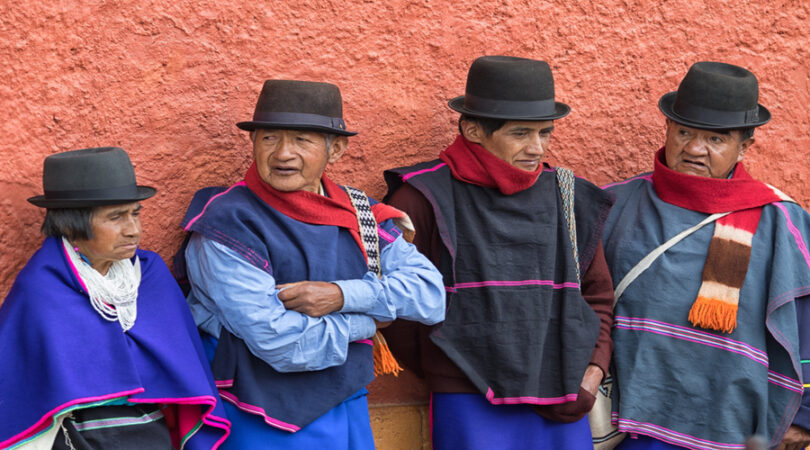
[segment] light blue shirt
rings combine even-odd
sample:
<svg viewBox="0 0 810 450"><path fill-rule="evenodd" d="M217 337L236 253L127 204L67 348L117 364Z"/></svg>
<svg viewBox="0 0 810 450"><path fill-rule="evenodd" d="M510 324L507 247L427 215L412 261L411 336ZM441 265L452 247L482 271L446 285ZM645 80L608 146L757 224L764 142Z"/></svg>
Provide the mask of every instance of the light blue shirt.
<svg viewBox="0 0 810 450"><path fill-rule="evenodd" d="M399 318L420 322L430 325L443 321L445 314L445 294L442 276L431 262L400 236L381 251L382 279L369 271L360 279L331 281L341 288L344 298L344 306L340 311L316 318L285 308L279 298L274 277L250 263L234 251L197 233L193 233L185 253L191 290L187 299L197 327L218 338L222 326L244 341L252 353L280 372L313 371L344 364L350 342L372 337L376 331L375 320L386 322Z"/></svg>

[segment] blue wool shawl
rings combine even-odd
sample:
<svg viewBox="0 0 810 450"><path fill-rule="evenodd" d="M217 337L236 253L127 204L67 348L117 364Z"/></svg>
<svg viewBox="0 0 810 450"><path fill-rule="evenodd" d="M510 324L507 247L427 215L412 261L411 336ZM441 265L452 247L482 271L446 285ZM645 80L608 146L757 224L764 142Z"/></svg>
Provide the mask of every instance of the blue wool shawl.
<svg viewBox="0 0 810 450"><path fill-rule="evenodd" d="M0 353L4 362L0 366L0 449L16 445L36 437L53 426L54 416L77 409L123 400L133 403L149 403L174 406L166 411L172 433L178 444L187 449L209 449L218 447L228 434L230 427L212 379L197 332L181 291L161 258L153 252L138 250L142 274L138 297L138 317L133 327L124 333L119 323L106 321L93 309L60 239L51 237L45 240L17 277L0 310Z"/></svg>
<svg viewBox="0 0 810 450"><path fill-rule="evenodd" d="M753 242L749 267L740 295L737 329L730 334L693 327L686 318L702 281L702 272L714 226L708 225L690 235L663 254L627 288L615 307L614 338L614 374L617 384L614 411L620 430L647 435L666 442L691 448L722 449L742 449L746 438L754 434L766 437L771 447L778 444L800 405L802 394L802 373L799 350L800 333L809 334L797 324L797 309L806 308L807 301L799 298L810 294L810 257L806 244L810 238L810 216L796 204L777 202L765 206ZM605 225L603 239L606 257L615 285L645 255L671 237L704 219L708 215L665 203L656 195L650 173L605 187L618 198Z"/></svg>

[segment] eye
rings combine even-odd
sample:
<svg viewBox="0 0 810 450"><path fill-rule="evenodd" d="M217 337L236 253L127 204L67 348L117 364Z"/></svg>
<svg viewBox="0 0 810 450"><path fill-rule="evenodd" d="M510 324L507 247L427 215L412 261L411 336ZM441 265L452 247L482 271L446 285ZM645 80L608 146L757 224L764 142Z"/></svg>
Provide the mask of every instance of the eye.
<svg viewBox="0 0 810 450"><path fill-rule="evenodd" d="M523 137L527 135L528 133L524 130L517 130L510 133L514 136L519 137Z"/></svg>
<svg viewBox="0 0 810 450"><path fill-rule="evenodd" d="M711 136L709 139L711 143L715 144L719 144L724 142L724 139L720 136Z"/></svg>

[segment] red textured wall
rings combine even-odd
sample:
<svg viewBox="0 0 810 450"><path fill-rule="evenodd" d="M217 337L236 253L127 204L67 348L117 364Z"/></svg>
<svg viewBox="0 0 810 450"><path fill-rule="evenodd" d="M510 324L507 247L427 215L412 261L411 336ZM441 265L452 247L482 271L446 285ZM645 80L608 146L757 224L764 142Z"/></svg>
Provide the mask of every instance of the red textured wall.
<svg viewBox="0 0 810 450"><path fill-rule="evenodd" d="M482 54L502 54L547 59L555 72L558 99L571 105L573 113L556 124L549 161L571 167L596 183L605 183L651 169L651 155L662 143L664 122L656 107L659 96L675 88L691 63L701 60L720 60L746 66L760 78L761 102L773 112L773 121L756 132L757 145L745 156L752 173L782 188L806 207L810 201L810 132L809 3L802 0L583 0L568 2L513 0L468 2L432 0L249 2L243 1L0 1L0 298L4 297L16 273L40 243L39 226L43 212L24 200L41 192L42 158L56 152L92 146L118 145L130 151L140 183L158 187L159 195L144 203L144 247L158 251L167 261L181 242L180 220L193 192L204 186L238 181L251 160L248 136L233 125L249 118L264 78L291 78L334 82L342 88L347 125L361 134L351 139L348 154L330 170L335 181L356 186L379 198L384 192L381 170L433 157L454 138L456 114L445 106L448 98L462 94L469 62ZM415 395L405 389L390 394L393 402Z"/></svg>

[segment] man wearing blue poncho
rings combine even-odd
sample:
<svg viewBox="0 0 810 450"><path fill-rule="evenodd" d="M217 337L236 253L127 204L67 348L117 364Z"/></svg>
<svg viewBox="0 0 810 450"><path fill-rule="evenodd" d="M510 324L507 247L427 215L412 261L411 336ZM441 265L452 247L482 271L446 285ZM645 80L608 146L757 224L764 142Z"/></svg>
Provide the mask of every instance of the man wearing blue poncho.
<svg viewBox="0 0 810 450"><path fill-rule="evenodd" d="M692 66L677 90L662 96L658 106L667 119L666 144L655 154L654 171L606 187L617 198L604 229L605 254L616 286L614 370L617 386L612 406L619 430L631 434L618 447L622 449L742 449L747 438L755 434L767 440L768 447L803 448L810 440L810 400L803 393L803 381L807 384L810 335L802 323L810 319L807 296L810 292L810 215L776 188L750 177L741 161L753 142L753 129L770 121L770 112L758 103L757 77L744 68L724 63L700 62Z"/></svg>

